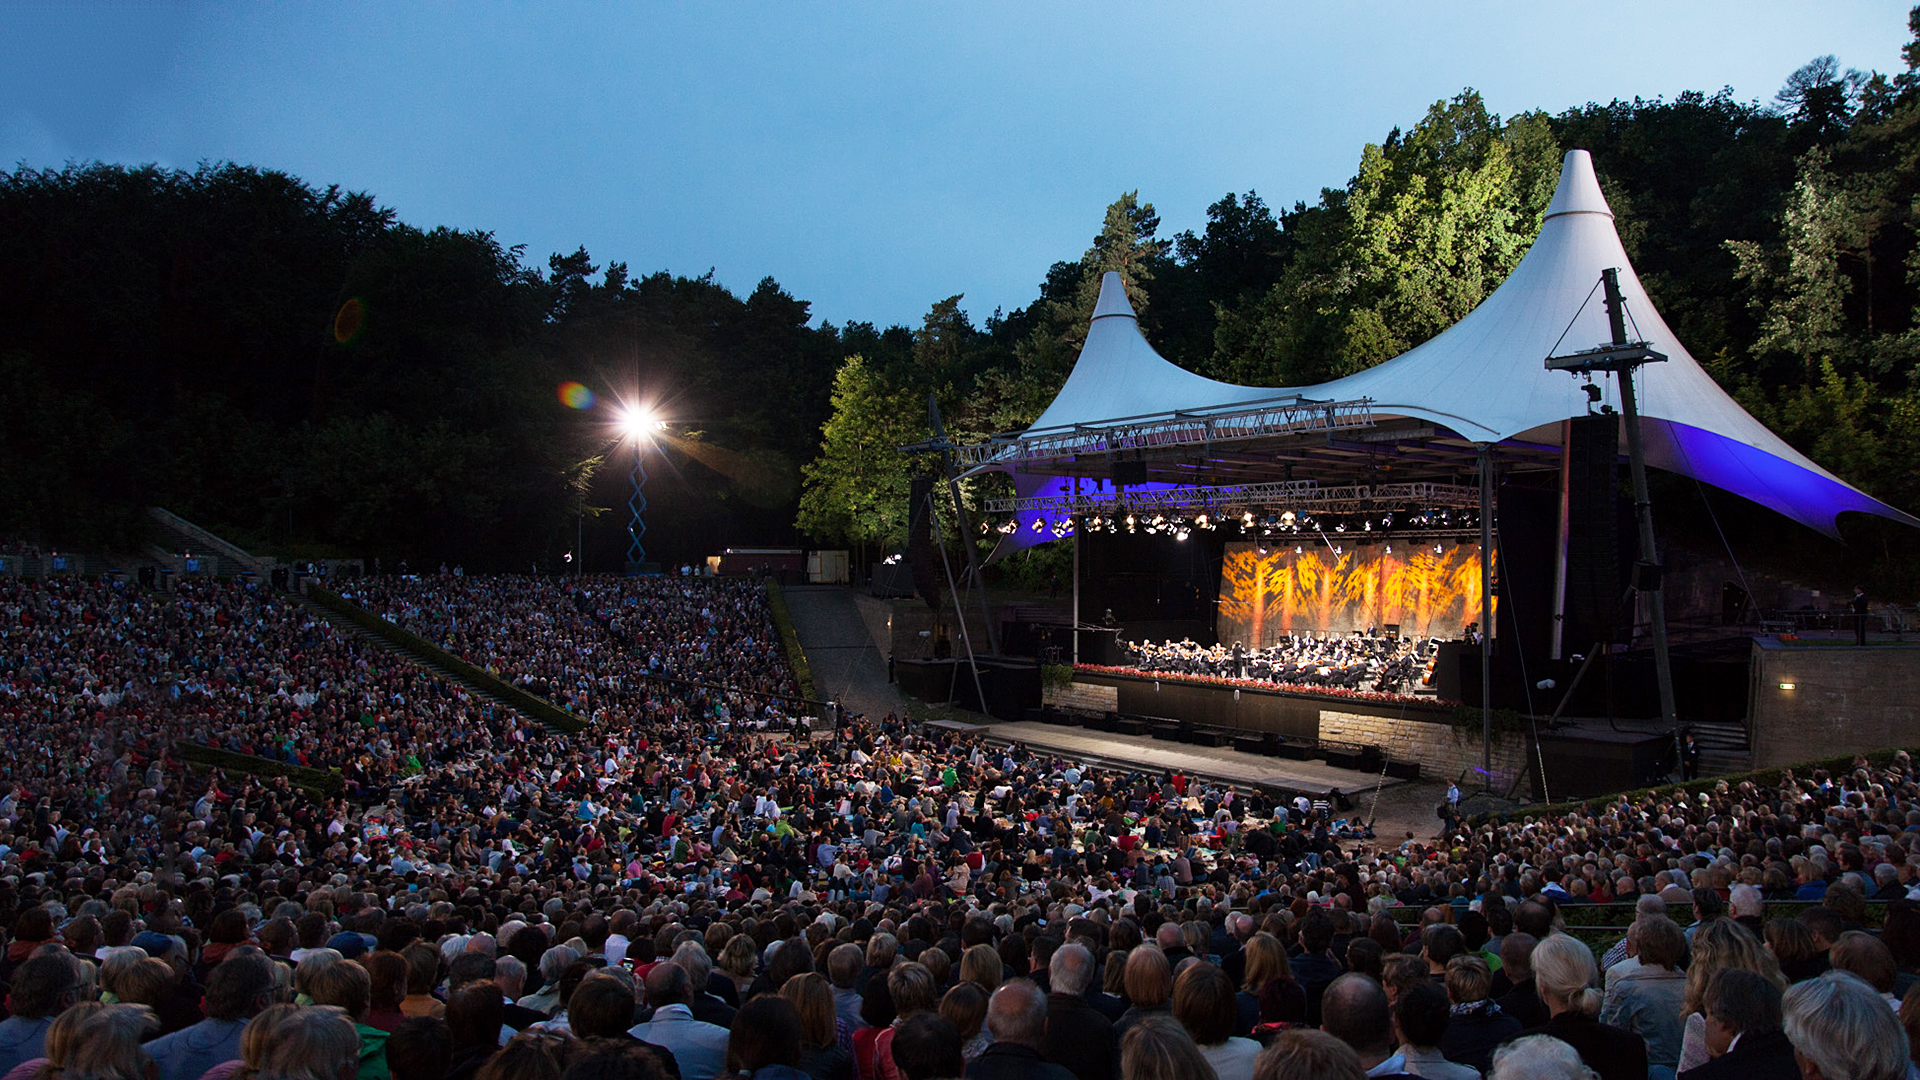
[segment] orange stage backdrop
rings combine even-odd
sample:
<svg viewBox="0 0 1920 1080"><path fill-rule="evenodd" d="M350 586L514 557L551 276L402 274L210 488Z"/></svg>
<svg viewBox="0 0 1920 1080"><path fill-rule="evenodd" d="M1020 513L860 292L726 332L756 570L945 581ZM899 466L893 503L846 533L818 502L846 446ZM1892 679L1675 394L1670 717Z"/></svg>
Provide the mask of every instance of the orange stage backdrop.
<svg viewBox="0 0 1920 1080"><path fill-rule="evenodd" d="M1300 543L1276 544L1263 556L1252 542L1227 543L1220 587L1218 631L1221 643L1240 641L1250 648L1260 648L1287 634L1340 632L1397 623L1405 635L1457 638L1469 622L1480 622L1480 545L1445 545L1437 555L1432 544L1395 544L1389 555L1384 544L1352 545L1340 556L1324 544L1316 548Z"/></svg>

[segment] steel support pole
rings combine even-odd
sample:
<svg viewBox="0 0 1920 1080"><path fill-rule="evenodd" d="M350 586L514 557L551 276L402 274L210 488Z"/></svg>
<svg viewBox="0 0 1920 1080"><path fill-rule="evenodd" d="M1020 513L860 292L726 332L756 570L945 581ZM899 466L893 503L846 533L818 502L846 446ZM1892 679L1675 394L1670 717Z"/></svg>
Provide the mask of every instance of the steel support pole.
<svg viewBox="0 0 1920 1080"><path fill-rule="evenodd" d="M1618 370L1637 520L1640 555L1636 569L1635 586L1649 598L1657 681L1663 720L1675 730L1676 754L1680 743L1661 580L1634 379L1634 365L1628 364ZM1603 285L1613 344L1626 345L1625 308L1618 282L1618 269L1603 270Z"/></svg>
<svg viewBox="0 0 1920 1080"><path fill-rule="evenodd" d="M1480 654L1483 727L1483 787L1492 791L1491 751L1492 701L1491 649L1493 642L1494 611L1493 604L1493 532L1494 512L1492 444L1482 444L1479 453L1481 595L1482 608Z"/></svg>

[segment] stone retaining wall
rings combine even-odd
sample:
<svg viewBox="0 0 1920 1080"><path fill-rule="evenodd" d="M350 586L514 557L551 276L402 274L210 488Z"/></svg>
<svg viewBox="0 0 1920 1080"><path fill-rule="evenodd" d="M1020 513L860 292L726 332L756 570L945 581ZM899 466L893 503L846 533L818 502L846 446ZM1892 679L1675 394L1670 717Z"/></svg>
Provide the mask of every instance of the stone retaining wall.
<svg viewBox="0 0 1920 1080"><path fill-rule="evenodd" d="M1052 707L1100 713L1118 712L1119 692L1117 687L1086 683L1076 682L1067 687L1044 687L1042 691L1043 704Z"/></svg>
<svg viewBox="0 0 1920 1080"><path fill-rule="evenodd" d="M1463 728L1444 723L1387 718L1323 709L1320 714L1320 736L1323 740L1381 746L1390 759L1420 763L1422 779L1453 780L1481 767L1484 743L1478 728ZM1526 764L1529 752L1524 735L1510 732L1495 732L1492 745L1493 789L1503 792ZM1467 781L1477 778L1469 773Z"/></svg>

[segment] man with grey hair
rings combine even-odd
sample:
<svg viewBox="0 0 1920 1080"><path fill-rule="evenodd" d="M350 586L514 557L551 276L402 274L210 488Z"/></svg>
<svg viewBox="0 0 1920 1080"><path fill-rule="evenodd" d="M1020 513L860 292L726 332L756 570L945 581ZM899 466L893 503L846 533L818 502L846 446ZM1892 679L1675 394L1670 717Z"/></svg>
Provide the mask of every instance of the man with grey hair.
<svg viewBox="0 0 1920 1080"><path fill-rule="evenodd" d="M1729 912L1734 921L1749 929L1756 937L1764 939L1764 921L1762 916L1764 899L1762 892L1757 886L1746 884L1737 884L1730 887Z"/></svg>
<svg viewBox="0 0 1920 1080"><path fill-rule="evenodd" d="M541 990L521 998L517 1004L548 1016L552 1016L560 1006L558 995L560 979L569 966L581 957L575 949L564 945L556 945L547 949L541 956L538 967L542 982Z"/></svg>
<svg viewBox="0 0 1920 1080"><path fill-rule="evenodd" d="M1032 981L1023 978L1008 981L995 990L989 1001L986 1026L995 1041L965 1071L966 1080L1078 1080L1074 1072L1044 1059L1042 1053L1047 1034L1048 998ZM1055 954L1066 951L1065 946Z"/></svg>
<svg viewBox="0 0 1920 1080"><path fill-rule="evenodd" d="M1531 1035L1516 1039L1499 1048L1494 1055L1488 1080L1598 1080L1598 1074L1584 1063L1575 1049L1566 1042L1548 1035Z"/></svg>
<svg viewBox="0 0 1920 1080"><path fill-rule="evenodd" d="M1051 991L1045 1002L1045 1033L1041 1048L1043 1058L1066 1068L1080 1080L1109 1080L1119 1072L1119 1041L1111 1021L1088 1002L1084 994L1092 982L1095 969L1092 954L1084 945L1071 941L1055 950L1048 966Z"/></svg>
<svg viewBox="0 0 1920 1080"><path fill-rule="evenodd" d="M1899 1019L1876 990L1857 976L1847 972L1833 971L1792 986L1784 997L1784 1027L1805 1080L1902 1080L1909 1072L1909 1043Z"/></svg>
<svg viewBox="0 0 1920 1080"><path fill-rule="evenodd" d="M687 972L690 984L690 1009L695 1019L722 1027L730 1027L737 1010L707 991L713 964L701 942L689 940L680 944L673 952L672 962Z"/></svg>
<svg viewBox="0 0 1920 1080"><path fill-rule="evenodd" d="M857 986L866 955L859 945L850 942L835 946L827 955L826 972L834 996L836 1016L845 1021L849 1031L857 1030L866 1024L861 1015L863 998Z"/></svg>
<svg viewBox="0 0 1920 1080"><path fill-rule="evenodd" d="M1883 901L1906 898L1907 890L1899 881L1899 867L1891 862L1882 861L1874 866L1873 872L1875 888L1870 898L1875 901Z"/></svg>
<svg viewBox="0 0 1920 1080"><path fill-rule="evenodd" d="M527 972L525 965L521 960L510 955L496 957L492 982L501 990L503 998L503 1023L518 1032L549 1019L549 1015L522 1006L517 1003L522 996Z"/></svg>
<svg viewBox="0 0 1920 1080"><path fill-rule="evenodd" d="M1617 942L1600 958L1601 971L1605 972L1608 986L1612 985L1616 967L1621 975L1639 966L1633 954L1631 933ZM1642 894L1635 902L1635 925L1647 919L1665 915L1667 911L1667 902L1657 894Z"/></svg>
<svg viewBox="0 0 1920 1080"><path fill-rule="evenodd" d="M1243 987L1246 957L1244 947L1255 931L1255 922L1251 916L1243 912L1236 912L1228 915L1224 924L1231 943L1229 948L1221 957L1220 966L1232 980L1236 988Z"/></svg>

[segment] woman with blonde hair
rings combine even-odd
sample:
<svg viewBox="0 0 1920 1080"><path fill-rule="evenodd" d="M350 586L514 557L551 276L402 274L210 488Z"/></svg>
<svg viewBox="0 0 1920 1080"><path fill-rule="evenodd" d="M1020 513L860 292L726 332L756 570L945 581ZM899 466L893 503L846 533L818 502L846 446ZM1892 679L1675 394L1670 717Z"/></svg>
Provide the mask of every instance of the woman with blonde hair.
<svg viewBox="0 0 1920 1080"><path fill-rule="evenodd" d="M826 978L814 971L790 977L779 990L779 995L792 1003L799 1017L801 1030L801 1070L816 1080L845 1080L852 1074L851 1033L837 1015L832 987Z"/></svg>
<svg viewBox="0 0 1920 1080"><path fill-rule="evenodd" d="M1121 1080L1218 1080L1217 1074L1185 1028L1169 1016L1146 1016L1130 1027L1121 1041Z"/></svg>
<svg viewBox="0 0 1920 1080"><path fill-rule="evenodd" d="M1306 1020L1307 992L1293 976L1284 945L1275 935L1263 931L1250 938L1244 947L1246 957L1243 975L1243 985L1238 997L1244 1010L1244 999L1251 998L1255 1004L1257 1023L1303 1024Z"/></svg>
<svg viewBox="0 0 1920 1080"><path fill-rule="evenodd" d="M294 975L295 1003L305 1006L313 1005L311 989L320 974L334 964L343 962L342 953L330 948L310 950L301 960L295 969Z"/></svg>
<svg viewBox="0 0 1920 1080"><path fill-rule="evenodd" d="M948 985L953 965L952 961L945 951L937 947L928 947L919 954L918 961L929 970L937 987Z"/></svg>
<svg viewBox="0 0 1920 1080"><path fill-rule="evenodd" d="M1164 952L1156 945L1142 944L1127 955L1123 987L1130 1006L1114 1024L1116 1033L1124 1035L1127 1029L1147 1016L1170 1015L1173 978L1171 966Z"/></svg>
<svg viewBox="0 0 1920 1080"><path fill-rule="evenodd" d="M758 954L752 937L745 933L738 933L729 938L716 958L713 974L723 976L734 988L739 998L744 1002L748 989L754 981L757 974Z"/></svg>
<svg viewBox="0 0 1920 1080"><path fill-rule="evenodd" d="M1635 1032L1602 1023L1597 1019L1604 995L1594 987L1598 974L1591 950L1576 938L1556 932L1535 946L1531 956L1536 991L1551 1018L1544 1026L1522 1034L1548 1034L1573 1046L1586 1064L1597 1072L1600 1080L1645 1080L1648 1066L1646 1041Z"/></svg>
<svg viewBox="0 0 1920 1080"><path fill-rule="evenodd" d="M1728 918L1715 919L1696 929L1693 936L1681 1013L1685 1017L1682 1051L1677 1070L1683 1073L1710 1060L1706 1039L1705 1008L1707 988L1713 976L1721 970L1738 969L1758 973L1784 992L1788 984L1775 958L1749 930Z"/></svg>
<svg viewBox="0 0 1920 1080"><path fill-rule="evenodd" d="M264 1036L268 1044L258 1075L263 1080L353 1080L359 1068L360 1039L352 1021L343 1010L332 1006L300 1007L284 1015Z"/></svg>
<svg viewBox="0 0 1920 1080"><path fill-rule="evenodd" d="M141 1046L142 1039L160 1027L156 1014L148 1006L128 1004L103 1005L96 1002L84 1002L63 1012L49 1027L46 1045L47 1061L38 1074L42 1078L60 1077L66 1080L148 1080L155 1063Z"/></svg>
<svg viewBox="0 0 1920 1080"><path fill-rule="evenodd" d="M1004 971L1003 961L994 946L979 944L966 949L961 956L959 982L972 982L990 995L1003 981Z"/></svg>
<svg viewBox="0 0 1920 1080"><path fill-rule="evenodd" d="M974 982L963 980L948 990L941 1000L938 1009L939 1014L953 1024L958 1031L961 1039L962 1061L969 1066L994 1043L993 1036L984 1028L990 994Z"/></svg>

